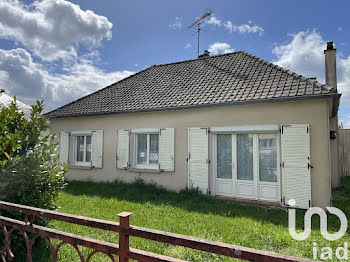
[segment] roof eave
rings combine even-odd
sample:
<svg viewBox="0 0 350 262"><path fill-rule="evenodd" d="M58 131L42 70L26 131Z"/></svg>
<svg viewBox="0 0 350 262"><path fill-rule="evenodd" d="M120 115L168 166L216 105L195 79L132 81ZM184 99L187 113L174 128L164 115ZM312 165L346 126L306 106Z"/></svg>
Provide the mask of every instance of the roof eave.
<svg viewBox="0 0 350 262"><path fill-rule="evenodd" d="M204 108L218 106L244 105L249 104L254 104L274 102L280 102L306 100L320 99L333 98L335 102L338 101L336 105L334 102L333 110L333 114L338 111L339 102L341 94L337 93L330 93L328 94L324 94L301 96L272 98L262 99L243 101L236 101L220 103L208 104L194 105L171 107L136 110L127 110L111 112L101 112L81 114L76 115L74 114L70 114L63 116L55 116L53 117L47 116L50 112L45 114L45 118L46 117L50 119L61 118L81 117L88 116L97 116L115 114L139 113L146 112L168 111L189 109Z"/></svg>

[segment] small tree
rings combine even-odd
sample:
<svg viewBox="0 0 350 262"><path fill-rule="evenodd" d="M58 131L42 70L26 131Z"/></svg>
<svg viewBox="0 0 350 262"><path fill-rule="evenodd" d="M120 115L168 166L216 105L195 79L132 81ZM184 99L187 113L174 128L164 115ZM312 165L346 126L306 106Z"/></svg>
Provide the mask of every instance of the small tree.
<svg viewBox="0 0 350 262"><path fill-rule="evenodd" d="M43 103L38 101L37 104L32 106L30 117L25 117L24 113L18 109L15 102L11 104L8 108L3 108L0 112L0 200L47 209L56 209L55 200L59 193L65 186L64 178L66 173L66 165L59 162L59 160L55 152L58 145L54 135L41 135L47 129L47 119L42 115L43 107ZM12 239L11 246L17 261L22 258L26 251L22 236L15 234ZM5 215L17 219L24 219L21 214L10 213L0 209L0 215ZM35 224L45 225L49 221L45 220L36 220ZM2 242L4 238L0 234L0 245L4 246Z"/></svg>

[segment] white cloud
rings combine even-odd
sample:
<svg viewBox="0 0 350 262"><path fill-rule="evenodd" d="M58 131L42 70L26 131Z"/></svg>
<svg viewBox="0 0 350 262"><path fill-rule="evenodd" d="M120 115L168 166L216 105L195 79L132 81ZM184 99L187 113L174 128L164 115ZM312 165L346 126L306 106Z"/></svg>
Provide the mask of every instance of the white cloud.
<svg viewBox="0 0 350 262"><path fill-rule="evenodd" d="M273 53L277 56L277 60L273 62L292 71L294 71L307 77L317 77L317 81L324 83L325 81L324 55L323 51L326 47L326 42L317 31L313 30L314 31L302 31L292 36L291 42L277 46L273 49ZM350 56L344 58L337 56L337 74L338 88L339 92L343 94L341 100L342 105L350 106Z"/></svg>
<svg viewBox="0 0 350 262"><path fill-rule="evenodd" d="M237 25L233 25L231 21L227 21L224 25L227 30L231 33L233 32L237 32L241 34L254 33L259 34L261 37L264 33L264 29L261 27L257 25L252 25L251 23L253 22L249 21L248 24Z"/></svg>
<svg viewBox="0 0 350 262"><path fill-rule="evenodd" d="M227 20L228 21L223 21L219 19L214 15L213 14L206 22L206 24L218 26L216 27L223 27L227 29L230 33L235 32L242 34L259 34L261 37L264 33L264 29L260 26L251 24L253 23L249 20L247 24L237 25L233 24L231 21Z"/></svg>
<svg viewBox="0 0 350 262"><path fill-rule="evenodd" d="M209 24L219 26L221 26L222 22L222 21L214 16L211 16L207 21L206 19L206 23Z"/></svg>
<svg viewBox="0 0 350 262"><path fill-rule="evenodd" d="M34 62L29 52L23 49L19 48L11 50L0 50L0 86L6 87L6 91L11 95L16 95L19 99L26 103L31 104L37 99L44 99L46 110L55 108L106 86L122 79L134 73L126 70L107 73L93 66L90 61L82 59L66 70L70 73L64 74L56 74L51 72L39 63Z"/></svg>
<svg viewBox="0 0 350 262"><path fill-rule="evenodd" d="M189 43L187 43L184 48L187 49L192 48L192 45Z"/></svg>
<svg viewBox="0 0 350 262"><path fill-rule="evenodd" d="M338 32L342 32L343 30L343 29L340 25L337 29Z"/></svg>
<svg viewBox="0 0 350 262"><path fill-rule="evenodd" d="M85 45L91 48L100 44L103 39L110 39L112 35L112 25L105 16L100 16L89 10L85 11L81 10L79 6L64 0L52 0L36 1L30 5L25 5L16 0L1 0L0 5L0 37L20 42L24 47L29 49L37 56L44 60L51 61L59 59L69 59L76 58L79 45Z"/></svg>
<svg viewBox="0 0 350 262"><path fill-rule="evenodd" d="M182 23L182 17L176 17L175 20L175 22L169 25L170 28L174 30L178 30L181 29L183 24Z"/></svg>
<svg viewBox="0 0 350 262"><path fill-rule="evenodd" d="M232 52L234 51L228 43L215 42L214 44L210 45L210 46L208 50L211 54L215 55L219 54L223 54L227 53Z"/></svg>
<svg viewBox="0 0 350 262"><path fill-rule="evenodd" d="M273 53L277 56L277 60L273 62L292 71L296 71L308 77L318 77L316 78L324 82L324 56L323 51L326 47L326 42L324 41L319 33L315 31L309 32L300 32L294 35L289 43L278 45L273 49Z"/></svg>
<svg viewBox="0 0 350 262"><path fill-rule="evenodd" d="M64 0L52 0L36 1L32 4L25 5L16 0L0 0L0 38L8 39L21 44L22 48L7 50L0 49L0 86L4 87L11 96L15 95L25 103L32 104L36 99L44 100L45 109L49 110L67 103L122 79L134 72L123 70L125 71L106 72L94 66L94 62L99 61L99 53L95 48L102 44L103 39L110 39L112 35L111 30L113 26L106 17L100 16L89 10L85 11L81 10L79 6ZM56 60L63 60L62 69ZM41 58L41 60L33 59L33 56ZM79 50L82 45L84 49Z"/></svg>
<svg viewBox="0 0 350 262"><path fill-rule="evenodd" d="M11 94L12 93L19 97L29 97L29 96L41 98L45 97L46 93L44 81L43 71L42 67L38 64L34 63L30 54L26 50L22 49L14 49L9 51L0 49L0 72L2 72L3 77L0 78L0 86L6 87L6 90L11 90Z"/></svg>
<svg viewBox="0 0 350 262"><path fill-rule="evenodd" d="M231 34L233 30L233 25L231 21L227 21L224 25L225 29L226 28Z"/></svg>

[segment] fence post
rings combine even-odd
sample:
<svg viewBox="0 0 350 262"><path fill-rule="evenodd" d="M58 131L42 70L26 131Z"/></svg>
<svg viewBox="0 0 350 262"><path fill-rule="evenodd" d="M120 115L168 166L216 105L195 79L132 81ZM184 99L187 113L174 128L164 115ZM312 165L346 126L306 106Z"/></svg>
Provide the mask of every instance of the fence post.
<svg viewBox="0 0 350 262"><path fill-rule="evenodd" d="M129 228L130 216L133 214L129 212L123 212L116 215L119 217L120 227L121 229L119 235L119 262L128 262L129 260L129 234L128 236L127 229Z"/></svg>

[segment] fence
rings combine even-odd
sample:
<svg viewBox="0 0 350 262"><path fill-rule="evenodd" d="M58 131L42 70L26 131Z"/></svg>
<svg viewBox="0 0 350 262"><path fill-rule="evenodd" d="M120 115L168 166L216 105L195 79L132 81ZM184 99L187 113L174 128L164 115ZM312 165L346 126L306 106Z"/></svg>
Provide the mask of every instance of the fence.
<svg viewBox="0 0 350 262"><path fill-rule="evenodd" d="M129 247L129 236L133 236L156 241L208 252L249 261L277 262L288 261L311 261L306 259L282 255L240 246L212 241L171 233L134 226L129 224L129 220L131 213L123 212L118 215L120 222L114 222L73 215L15 204L6 202L0 201L0 208L10 211L16 211L24 214L24 221L17 220L2 216L0 216L0 224L5 236L5 244L4 249L0 251L0 256L4 262L10 260L14 257L11 251L11 234L17 230L22 234L26 242L27 254L27 262L32 262L32 248L36 239L39 237L45 238L50 244L52 253L52 261L57 262L59 249L65 244L71 244L79 255L81 262L89 262L93 255L99 252L104 253L110 258L112 262L117 261L116 255L120 261L125 262L131 259L142 262L147 261L151 262L156 261L181 262L182 260L141 250L136 249ZM68 233L41 226L35 225L35 217L44 218L111 231L119 234L119 245L112 243ZM79 246L83 246L92 249L91 253L85 258ZM58 245L54 245L52 239L56 239L61 241ZM35 236L29 239L27 232L35 234Z"/></svg>
<svg viewBox="0 0 350 262"><path fill-rule="evenodd" d="M339 149L338 153L339 161L341 176L350 176L350 129L340 129L340 127L338 131L339 137L338 135L339 139L338 145Z"/></svg>

